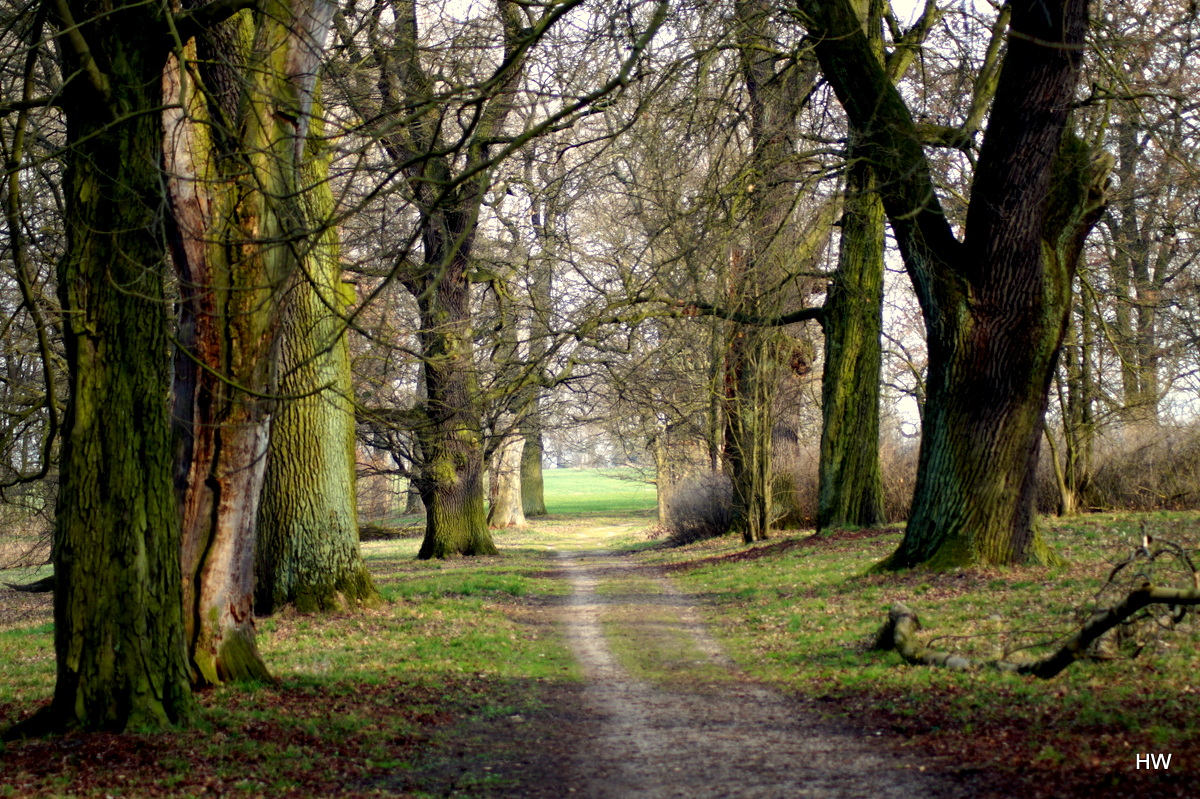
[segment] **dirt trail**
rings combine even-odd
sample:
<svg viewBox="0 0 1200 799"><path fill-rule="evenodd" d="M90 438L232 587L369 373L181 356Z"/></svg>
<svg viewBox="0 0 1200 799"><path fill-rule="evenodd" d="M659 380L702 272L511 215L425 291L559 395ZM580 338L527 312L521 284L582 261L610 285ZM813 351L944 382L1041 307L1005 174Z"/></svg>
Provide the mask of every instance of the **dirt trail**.
<svg viewBox="0 0 1200 799"><path fill-rule="evenodd" d="M574 590L564 610L569 640L588 680L582 699L590 733L571 762L573 774L564 795L596 797L894 797L898 799L967 796L971 791L891 752L880 740L806 716L802 707L748 680L722 652L696 615L691 599L675 590L668 581L637 566L630 557L597 550L559 553L559 562ZM676 650L684 640L686 652L657 675L651 664L648 679L638 679L624 662L634 656L643 667L660 655L651 651L660 637L672 639ZM653 628L633 654L614 644L622 626L651 621Z"/></svg>

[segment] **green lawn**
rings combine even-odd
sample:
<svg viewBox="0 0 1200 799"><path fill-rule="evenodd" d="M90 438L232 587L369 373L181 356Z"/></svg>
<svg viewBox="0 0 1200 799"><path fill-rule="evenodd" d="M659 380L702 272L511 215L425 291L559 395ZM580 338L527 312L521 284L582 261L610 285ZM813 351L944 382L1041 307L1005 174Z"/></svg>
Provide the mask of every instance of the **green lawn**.
<svg viewBox="0 0 1200 799"><path fill-rule="evenodd" d="M593 469L567 468L563 469L545 469L544 474L545 497L547 509L552 515L567 514L604 514L653 510L656 506L656 493L654 485L645 481L639 473L628 469L597 470Z"/></svg>

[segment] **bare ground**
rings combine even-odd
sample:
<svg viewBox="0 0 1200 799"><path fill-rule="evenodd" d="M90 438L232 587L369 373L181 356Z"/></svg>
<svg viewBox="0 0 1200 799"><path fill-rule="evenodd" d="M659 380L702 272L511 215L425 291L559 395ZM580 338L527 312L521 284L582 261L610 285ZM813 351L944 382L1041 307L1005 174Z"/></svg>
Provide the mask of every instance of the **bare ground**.
<svg viewBox="0 0 1200 799"><path fill-rule="evenodd" d="M599 550L560 555L559 563L573 590L569 601L561 609L569 640L587 679L577 694L557 696L552 716L530 726L542 729L513 768L522 787L504 794L516 796L645 797L958 797L984 794L948 769L898 753L890 739L820 719L813 710L753 682L723 653L697 616L692 598L679 593L662 575L650 575L657 590L622 592L623 576L636 571L644 583L646 570L624 557ZM614 621L652 619L661 637L689 642L683 662L678 658L648 679L635 676L610 645ZM653 643L637 654L642 672L655 647Z"/></svg>

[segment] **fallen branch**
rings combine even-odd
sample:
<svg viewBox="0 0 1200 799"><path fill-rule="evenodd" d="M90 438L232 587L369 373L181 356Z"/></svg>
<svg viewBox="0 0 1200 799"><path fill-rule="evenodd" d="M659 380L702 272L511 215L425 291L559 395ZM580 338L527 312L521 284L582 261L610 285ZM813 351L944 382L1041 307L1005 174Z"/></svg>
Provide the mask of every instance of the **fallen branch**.
<svg viewBox="0 0 1200 799"><path fill-rule="evenodd" d="M1129 593L1124 600L1105 612L1096 615L1054 653L1036 662L1022 665L1016 669L1020 673L1047 679L1054 677L1076 661L1084 657L1092 643L1145 608L1155 604L1166 605L1173 613L1177 621L1183 619L1179 609L1200 604L1200 590L1155 587L1148 583Z"/></svg>
<svg viewBox="0 0 1200 799"><path fill-rule="evenodd" d="M54 576L50 575L28 584L23 584L3 583L8 587L20 592L39 593L44 593L53 591L54 583Z"/></svg>
<svg viewBox="0 0 1200 799"><path fill-rule="evenodd" d="M1200 588L1182 589L1156 586L1147 583L1129 592L1121 602L1106 611L1098 613L1076 633L1069 638L1053 653L1035 662L1022 664L999 660L976 664L967 658L951 653L933 650L920 646L915 633L921 627L915 613L901 602L892 606L888 619L879 632L874 649L895 650L910 664L940 666L960 670L971 669L981 665L1047 679L1055 677L1076 661L1089 656L1089 648L1106 633L1129 620L1141 611L1153 605L1164 605L1170 610L1174 621L1181 621L1186 607L1200 605Z"/></svg>
<svg viewBox="0 0 1200 799"><path fill-rule="evenodd" d="M929 649L919 644L915 633L920 629L920 623L916 614L903 603L896 603L891 608L888 620L880 630L873 649L884 651L895 649L909 664L939 666L957 670L968 670L975 666L970 659L952 653Z"/></svg>

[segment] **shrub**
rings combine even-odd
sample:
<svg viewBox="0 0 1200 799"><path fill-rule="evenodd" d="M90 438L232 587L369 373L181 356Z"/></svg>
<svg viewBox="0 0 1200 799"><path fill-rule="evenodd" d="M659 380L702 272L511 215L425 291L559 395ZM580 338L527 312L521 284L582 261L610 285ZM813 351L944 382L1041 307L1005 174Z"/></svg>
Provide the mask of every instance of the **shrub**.
<svg viewBox="0 0 1200 799"><path fill-rule="evenodd" d="M1195 426L1155 427L1130 429L1117 439L1104 442L1097 448L1092 479L1085 500L1088 505L1105 510L1117 509L1142 511L1194 509L1200 507L1200 427Z"/></svg>
<svg viewBox="0 0 1200 799"><path fill-rule="evenodd" d="M728 477L722 473L706 473L685 478L676 484L666 501L666 508L662 525L666 533L667 546L680 546L693 542L722 535L728 532L732 517L732 488Z"/></svg>
<svg viewBox="0 0 1200 799"><path fill-rule="evenodd" d="M817 517L819 452L818 445L792 448L785 458L777 456L776 466L775 501L777 508L777 526L781 529L813 527ZM890 523L901 522L907 519L916 475L918 447L916 441L885 442L880 452L885 514Z"/></svg>

